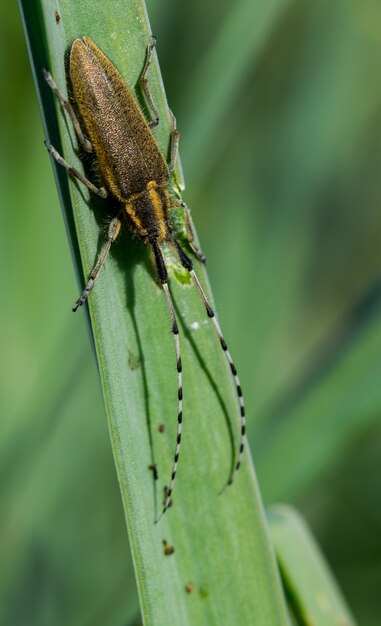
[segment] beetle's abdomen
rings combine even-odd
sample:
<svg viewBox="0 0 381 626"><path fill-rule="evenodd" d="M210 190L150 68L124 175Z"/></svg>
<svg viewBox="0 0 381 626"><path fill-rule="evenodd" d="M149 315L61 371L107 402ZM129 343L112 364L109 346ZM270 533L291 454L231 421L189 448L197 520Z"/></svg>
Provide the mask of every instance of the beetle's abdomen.
<svg viewBox="0 0 381 626"><path fill-rule="evenodd" d="M127 202L130 195L143 192L150 181L155 181L161 184L167 183L169 178L169 170L144 117L129 89L114 66L89 38L84 36L83 40L77 39L72 45L70 59L70 73L74 99L94 149L104 183L111 193L121 202Z"/></svg>
<svg viewBox="0 0 381 626"><path fill-rule="evenodd" d="M167 239L168 231L168 222L170 206L170 202L168 194L165 188L160 186L154 181L150 181L147 185L145 191L130 197L129 201L125 204L125 209L135 230L139 236L145 240L153 239L160 243Z"/></svg>

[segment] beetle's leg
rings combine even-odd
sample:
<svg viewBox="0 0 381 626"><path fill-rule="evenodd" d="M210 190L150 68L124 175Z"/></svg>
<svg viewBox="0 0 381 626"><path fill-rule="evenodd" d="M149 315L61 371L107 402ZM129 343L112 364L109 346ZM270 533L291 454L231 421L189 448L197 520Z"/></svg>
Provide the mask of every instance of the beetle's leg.
<svg viewBox="0 0 381 626"><path fill-rule="evenodd" d="M178 156L180 135L179 131L177 130L176 119L170 108L169 111L171 118L171 148L169 168L171 174L175 169Z"/></svg>
<svg viewBox="0 0 381 626"><path fill-rule="evenodd" d="M119 217L114 217L111 221L109 226L107 240L104 244L99 254L98 258L85 287L82 293L76 302L72 310L74 312L85 303L94 286L96 280L109 252L112 244L119 234L121 227L121 221Z"/></svg>
<svg viewBox="0 0 381 626"><path fill-rule="evenodd" d="M189 209L186 203L182 201L181 205L184 210L186 230L189 244L196 257L204 264L206 263L206 257L202 251L196 243L194 233L193 227L191 222Z"/></svg>
<svg viewBox="0 0 381 626"><path fill-rule="evenodd" d="M152 53L156 46L156 37L152 36L152 41L147 47L146 58L140 80L140 84L148 104L153 114L155 119L147 123L152 130L154 128L158 125L160 120L158 112L153 100L146 75L149 69L152 57ZM178 149L180 134L176 126L176 120L170 108L169 111L171 118L171 124L172 128L171 133L171 152L169 168L171 173L174 171L178 155Z"/></svg>
<svg viewBox="0 0 381 626"><path fill-rule="evenodd" d="M71 175L75 177L79 180L91 191L97 195L102 198L107 198L107 190L103 187L98 188L90 181L85 177L75 168L70 165L59 153L49 142L45 140L45 145L47 149L56 162L66 169Z"/></svg>
<svg viewBox="0 0 381 626"><path fill-rule="evenodd" d="M201 250L195 241L195 237L193 228L190 217L190 212L188 207L186 203L180 200L174 199L171 203L171 208L179 207L183 208L184 212L185 220L185 226L187 235L187 239L190 247L198 260L204 264L206 263L206 257Z"/></svg>
<svg viewBox="0 0 381 626"><path fill-rule="evenodd" d="M148 80L146 76L149 69L152 57L152 53L156 46L156 37L152 35L151 39L151 43L147 46L145 63L141 74L140 81L140 85L145 97L149 107L154 117L154 119L148 122L149 127L152 129L158 125L160 120L159 116L158 111L153 101L152 95L148 84Z"/></svg>
<svg viewBox="0 0 381 626"><path fill-rule="evenodd" d="M86 138L82 131L79 121L70 102L68 101L58 87L50 73L45 69L43 71L44 77L47 83L61 103L61 104L68 114L72 122L75 132L80 143L83 148L86 152L91 153L93 149L92 145L88 138Z"/></svg>

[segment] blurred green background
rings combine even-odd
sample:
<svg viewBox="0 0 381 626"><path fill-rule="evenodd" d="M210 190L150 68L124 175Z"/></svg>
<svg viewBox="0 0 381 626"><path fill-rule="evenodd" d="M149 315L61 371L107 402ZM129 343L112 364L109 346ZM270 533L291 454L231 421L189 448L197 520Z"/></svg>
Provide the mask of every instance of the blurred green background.
<svg viewBox="0 0 381 626"><path fill-rule="evenodd" d="M308 520L335 573L351 608L362 626L381 624L381 500L380 495L381 455L381 71L381 5L378 0L246 0L234 2L148 0L152 30L158 37L158 54L170 104L182 133L181 152L189 202L207 260L220 319L240 371L248 408L250 442L265 504L284 502L296 505ZM0 622L11 626L114 625L132 624L138 607L128 550L127 538L96 369L84 315L72 316L70 310L78 291L41 124L17 4L0 4L1 119L0 168L1 193L0 262L2 284L0 376L1 412L0 463L1 514Z"/></svg>

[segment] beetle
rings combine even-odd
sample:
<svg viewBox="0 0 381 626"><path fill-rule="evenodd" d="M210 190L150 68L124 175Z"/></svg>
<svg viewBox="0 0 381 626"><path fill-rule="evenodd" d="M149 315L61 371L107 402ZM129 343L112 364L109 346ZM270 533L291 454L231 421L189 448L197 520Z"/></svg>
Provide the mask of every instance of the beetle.
<svg viewBox="0 0 381 626"><path fill-rule="evenodd" d="M103 199L111 198L118 209L109 224L107 237L83 291L73 307L74 312L86 302L113 243L117 238L124 222L145 243L152 252L157 274L167 301L176 353L178 401L176 445L171 476L160 517L156 521L161 518L170 506L180 453L183 415L182 366L178 324L172 298L168 284L168 274L161 247L165 241L173 247L182 266L188 271L205 307L207 315L211 320L235 381L240 410L241 434L238 452L228 484L232 483L241 464L244 447L246 425L243 396L238 374L212 307L194 270L193 263L176 238L170 223L171 208L183 206L189 246L200 261L205 262L205 258L195 241L187 206L181 200L171 197L169 187L178 156L179 134L172 112L171 153L169 163L164 158L152 132L160 120L149 89L147 76L156 42L155 37L147 47L145 61L139 82L154 119L147 120L127 85L114 65L89 37L74 40L70 51L69 72L72 89L72 104L59 89L50 73L44 69L45 79L70 117L79 143L86 152L93 155L102 184L99 188L67 162L49 142L44 142L52 157L91 191Z"/></svg>

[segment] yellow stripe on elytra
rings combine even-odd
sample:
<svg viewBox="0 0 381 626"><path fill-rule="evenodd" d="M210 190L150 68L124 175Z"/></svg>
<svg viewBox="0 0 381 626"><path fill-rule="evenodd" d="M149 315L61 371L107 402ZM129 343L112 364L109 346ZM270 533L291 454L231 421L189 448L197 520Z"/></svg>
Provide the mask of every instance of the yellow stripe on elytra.
<svg viewBox="0 0 381 626"><path fill-rule="evenodd" d="M134 224L139 235L143 237L147 235L145 228L142 227L142 222L135 209L135 202L138 197L142 195L141 193L130 196L130 201L125 204L125 209L130 218Z"/></svg>
<svg viewBox="0 0 381 626"><path fill-rule="evenodd" d="M163 209L163 204L162 199L160 195L157 191L157 184L155 181L151 181L147 184L147 188L150 201L154 210L157 222L159 226L159 239L164 240L166 236L165 217Z"/></svg>
<svg viewBox="0 0 381 626"><path fill-rule="evenodd" d="M130 217L132 220L136 228L138 233L142 236L145 236L146 232L144 228L142 228L142 223L136 212L131 204L127 204L127 212Z"/></svg>

